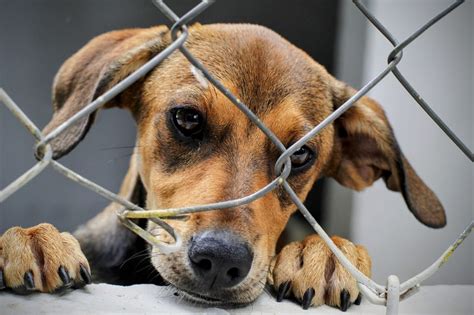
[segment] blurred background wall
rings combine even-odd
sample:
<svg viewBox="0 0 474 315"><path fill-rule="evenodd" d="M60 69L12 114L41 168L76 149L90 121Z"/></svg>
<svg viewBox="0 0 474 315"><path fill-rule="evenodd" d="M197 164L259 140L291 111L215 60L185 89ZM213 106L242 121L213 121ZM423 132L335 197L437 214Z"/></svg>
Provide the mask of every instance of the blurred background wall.
<svg viewBox="0 0 474 315"><path fill-rule="evenodd" d="M383 283L388 274L394 273L405 279L428 265L442 252L473 217L472 165L430 120L391 75L369 93L384 106L404 153L421 176L438 194L448 212L448 226L441 230L433 230L420 225L407 210L402 198L398 193L389 192L381 182L361 193L354 193L331 180L321 183L311 196L309 204L329 234L339 234L367 246L374 260L374 278ZM0 84L39 126L44 126L51 116L50 93L52 79L62 62L94 36L110 30L129 27L144 27L167 22L148 0L88 0L78 1L0 0ZM275 30L303 49L343 80L359 88L385 67L390 45L365 19L350 1L292 1L290 5L282 1L225 0L216 3L197 19L202 23L219 22L248 22L262 24ZM466 2L406 49L400 68L425 99L472 148L473 1ZM63 230L71 230L101 210L109 202L50 170L46 171L0 206L0 233L15 225L29 226L42 222L51 222ZM134 122L126 112L113 109L101 113L87 138L63 162L79 173L113 191L117 191L127 167L135 137ZM451 3L444 0L388 1L367 1L370 9L400 40ZM10 115L5 108L0 107L0 188L4 186L32 165L32 138ZM473 256L474 241L472 236L439 274L432 278L428 283L474 283ZM170 1L169 5L181 15L198 1ZM298 235L302 236L310 230L296 218Z"/></svg>
<svg viewBox="0 0 474 315"><path fill-rule="evenodd" d="M328 189L334 199L327 204L332 205L341 197L350 200L352 211L349 230L352 240L366 246L373 257L373 277L383 283L388 275L395 274L406 280L433 262L454 240L474 216L473 197L473 165L431 120L405 90L394 76L390 74L368 94L384 106L402 150L420 176L437 194L447 210L447 226L439 230L434 230L419 224L407 208L401 195L387 190L382 180L360 194L349 192L330 181ZM400 70L420 94L469 147L473 150L473 22L474 8L472 1L467 1L435 25L405 49L403 58L399 65ZM341 13L337 71L340 78L359 87L374 77L386 67L386 59L392 48L390 44L373 26L369 25L350 1L342 1ZM391 1L368 1L369 10L401 41L423 24L452 3L444 0ZM474 239L472 235L453 256L440 272L430 279L429 283L474 284ZM339 222L344 210L331 208L327 211L332 215L330 222ZM361 33L365 40L360 48L358 38Z"/></svg>

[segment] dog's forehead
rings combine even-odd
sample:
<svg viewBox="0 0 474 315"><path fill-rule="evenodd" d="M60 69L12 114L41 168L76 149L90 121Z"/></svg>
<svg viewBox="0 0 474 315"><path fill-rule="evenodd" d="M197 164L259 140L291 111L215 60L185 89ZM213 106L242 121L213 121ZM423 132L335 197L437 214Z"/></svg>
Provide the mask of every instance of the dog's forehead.
<svg viewBox="0 0 474 315"><path fill-rule="evenodd" d="M220 81L237 97L253 111L258 115L266 113L284 102L286 107L292 104L302 109L304 113L314 117L315 111L322 111L326 114L330 106L327 73L325 69L305 53L276 33L262 26L246 24L213 24L209 25L196 25L190 28L190 34L186 46L211 74ZM168 97L181 91L190 91L192 95L213 87L203 77L198 69L194 68L181 54L175 53L160 66L152 77L155 82L149 91L160 91Z"/></svg>
<svg viewBox="0 0 474 315"><path fill-rule="evenodd" d="M191 29L189 48L196 56L218 79L233 84L232 89L243 102L256 111L266 111L270 107L278 104L287 98L299 99L299 102L311 102L314 98L327 93L327 89L325 77L326 71L305 53L276 33L262 26L246 24L213 24L215 25L198 26Z"/></svg>

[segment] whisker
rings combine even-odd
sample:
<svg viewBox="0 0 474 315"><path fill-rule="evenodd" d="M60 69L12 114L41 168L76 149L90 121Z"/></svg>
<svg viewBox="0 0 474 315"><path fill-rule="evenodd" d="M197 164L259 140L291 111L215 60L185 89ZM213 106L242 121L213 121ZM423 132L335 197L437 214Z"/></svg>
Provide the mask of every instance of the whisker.
<svg viewBox="0 0 474 315"><path fill-rule="evenodd" d="M148 270L147 269L153 268L154 270L154 266L150 264L151 265L147 265L143 267L138 270L135 271L138 273Z"/></svg>
<svg viewBox="0 0 474 315"><path fill-rule="evenodd" d="M137 264L138 267L140 265L148 259L151 259L151 256L147 255L143 257Z"/></svg>
<svg viewBox="0 0 474 315"><path fill-rule="evenodd" d="M155 269L153 269L148 276L149 277L151 276L152 277L147 279L149 280L147 281L153 282L157 277L161 276L159 272ZM152 276L152 275L153 271L155 274Z"/></svg>
<svg viewBox="0 0 474 315"><path fill-rule="evenodd" d="M112 163L117 161L117 160L132 156L134 154L133 152L131 153L119 156L113 159L108 160L106 163Z"/></svg>
<svg viewBox="0 0 474 315"><path fill-rule="evenodd" d="M150 253L149 257L151 258L153 257L166 256L166 254L162 253Z"/></svg>
<svg viewBox="0 0 474 315"><path fill-rule="evenodd" d="M124 149L133 149L141 147L142 146L137 146L133 145L135 146L123 146L109 147L98 149L101 151L115 150Z"/></svg>
<svg viewBox="0 0 474 315"><path fill-rule="evenodd" d="M138 251L128 258L123 262L122 263L119 268L121 268L128 262L133 259L137 257L140 257L144 255L145 255L149 254L147 253L148 249L143 250L139 251Z"/></svg>

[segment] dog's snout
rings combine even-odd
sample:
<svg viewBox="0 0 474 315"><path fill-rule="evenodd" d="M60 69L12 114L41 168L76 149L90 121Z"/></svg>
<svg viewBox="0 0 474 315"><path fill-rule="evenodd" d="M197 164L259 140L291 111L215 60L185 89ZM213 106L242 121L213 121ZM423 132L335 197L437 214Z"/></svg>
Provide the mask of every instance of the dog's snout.
<svg viewBox="0 0 474 315"><path fill-rule="evenodd" d="M192 268L196 276L205 288L212 289L231 287L236 285L242 281L248 274L252 264L253 258L253 254L245 242L238 236L228 231L214 230L209 230L194 236L191 241L188 253Z"/></svg>

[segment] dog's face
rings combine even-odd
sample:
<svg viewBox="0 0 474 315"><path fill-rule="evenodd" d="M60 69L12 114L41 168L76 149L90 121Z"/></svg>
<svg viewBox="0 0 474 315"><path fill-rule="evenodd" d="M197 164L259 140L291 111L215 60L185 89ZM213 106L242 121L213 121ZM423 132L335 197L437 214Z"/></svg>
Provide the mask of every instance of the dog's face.
<svg viewBox="0 0 474 315"><path fill-rule="evenodd" d="M137 145L140 175L147 192L147 207L153 209L181 207L211 203L244 197L262 188L275 178L274 165L281 152L271 142L246 116L212 85L180 54L175 54L149 75L143 86L142 104L147 104L147 112L138 118L139 133ZM324 70L307 56L267 29L255 27L215 26L194 28L187 48L237 97L250 107L287 147L300 138L333 110ZM162 255L155 249L152 260L158 270L168 281L190 293L198 293L229 302L247 302L253 300L263 288L270 260L274 254L276 242L295 207L286 193L279 189L249 204L235 208L191 214L186 220L171 220L167 222L183 237L184 244L178 252ZM303 200L331 156L334 131L329 127L320 136L315 138L292 157L293 168L289 182ZM149 230L164 241L170 241L169 235L155 225L150 223ZM220 262L219 252L232 256L232 261ZM211 243L203 247L202 243ZM206 40L195 40L202 37Z"/></svg>
<svg viewBox="0 0 474 315"><path fill-rule="evenodd" d="M138 129L136 154L139 176L147 192L147 209L174 208L211 203L244 197L262 188L276 177L274 165L281 153L259 129L179 53L175 52L148 75L107 105L128 108L136 118ZM198 25L191 28L186 46L203 65L257 115L287 147L298 140L354 94L354 90L336 80L307 55L270 30L254 25ZM157 248L152 248L152 263L164 278L194 300L215 303L241 304L253 301L263 289L270 261L275 252L276 241L296 208L284 190L280 188L249 204L224 210L193 213L184 219L166 220L184 240L179 251L168 254L160 253ZM401 191L409 207L418 219L429 226L438 227L445 224L444 212L438 200L417 176L400 151L381 106L365 96L332 125L324 129L291 157L292 169L288 181L300 198L304 199L316 180L323 176L332 176L342 184L357 190L363 189L382 176L391 190ZM55 80L55 115L45 131L52 129L148 60L171 42L166 28L159 27L145 30L129 30L106 34L95 39L65 63ZM85 135L94 117L84 119L63 137L52 143L57 157L66 153ZM164 242L171 242L171 237L152 222L147 229Z"/></svg>

